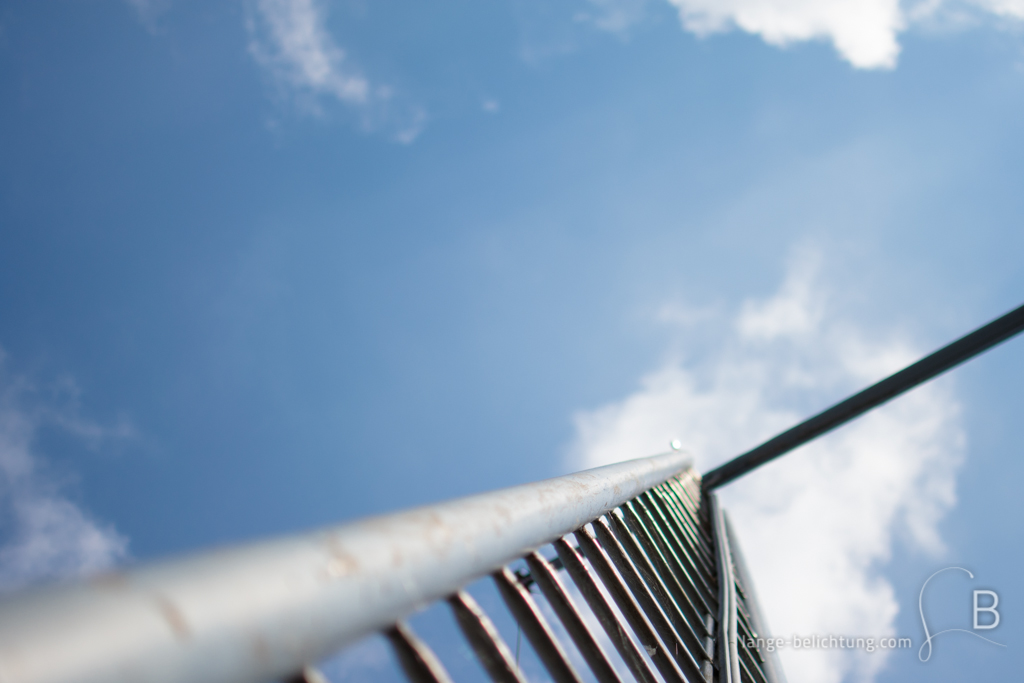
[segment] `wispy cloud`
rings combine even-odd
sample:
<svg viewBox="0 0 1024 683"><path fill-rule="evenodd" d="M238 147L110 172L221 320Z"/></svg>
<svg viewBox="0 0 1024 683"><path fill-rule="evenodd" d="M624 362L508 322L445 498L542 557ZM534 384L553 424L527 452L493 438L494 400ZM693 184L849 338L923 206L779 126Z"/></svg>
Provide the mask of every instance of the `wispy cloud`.
<svg viewBox="0 0 1024 683"><path fill-rule="evenodd" d="M77 392L72 382L64 381L49 396L41 397L39 389L24 378L11 376L4 368L4 355L0 350L0 540L0 590L10 590L38 580L73 577L105 569L126 557L128 540L111 527L97 522L61 493L58 483L45 474L41 457L34 449L37 434L43 426L55 427L92 444L130 436L132 430L125 424L105 428L82 417L77 408Z"/></svg>
<svg viewBox="0 0 1024 683"><path fill-rule="evenodd" d="M897 539L926 553L941 553L943 546L936 525L955 502L955 474L964 456L965 440L957 403L947 384L929 384L729 486L722 494L752 568L772 629L780 635L824 633L867 635L893 634L898 606L892 586L882 571ZM815 251L796 251L781 289L768 299L746 301L732 319L715 352L700 364L673 361L644 378L640 389L620 401L576 416L577 438L572 451L575 466L592 466L665 450L670 439L680 438L702 472L792 425L811 412L918 358L921 351L902 341L869 341L856 323L833 314L824 289ZM784 666L791 682L837 683L847 677L870 681L885 662L884 656L832 651L783 651Z"/></svg>
<svg viewBox="0 0 1024 683"><path fill-rule="evenodd" d="M278 85L294 96L299 104L309 112L323 114L323 101L334 101L346 105L359 113L363 126L369 129L386 128L393 130L393 140L407 144L413 142L426 124L426 112L422 107L398 105L393 87L372 83L352 62L345 50L336 43L326 27L326 11L318 0L254 0L249 7L247 25L250 37L249 50L256 62L266 69Z"/></svg>
<svg viewBox="0 0 1024 683"><path fill-rule="evenodd" d="M999 16L1017 19L1024 19L1024 0L973 0L973 4L982 8Z"/></svg>
<svg viewBox="0 0 1024 683"><path fill-rule="evenodd" d="M588 0L589 9L578 12L575 16L576 21L591 24L601 30L618 34L626 34L631 28L645 19L647 14L648 0Z"/></svg>
<svg viewBox="0 0 1024 683"><path fill-rule="evenodd" d="M350 104L366 104L370 96L370 83L348 61L345 52L336 45L324 27L324 12L313 0L257 0L255 17L251 25L250 51L257 61L272 72L281 81L292 87L320 95L327 95Z"/></svg>
<svg viewBox="0 0 1024 683"><path fill-rule="evenodd" d="M151 31L157 31L157 22L160 17L170 6L171 0L125 0L127 4L135 10L140 20L145 27Z"/></svg>

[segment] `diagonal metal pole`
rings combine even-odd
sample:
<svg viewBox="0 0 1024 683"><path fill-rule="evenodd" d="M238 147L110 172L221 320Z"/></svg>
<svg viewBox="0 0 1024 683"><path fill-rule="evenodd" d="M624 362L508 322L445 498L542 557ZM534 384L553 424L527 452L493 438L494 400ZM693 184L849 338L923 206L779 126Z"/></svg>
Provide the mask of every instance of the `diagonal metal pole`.
<svg viewBox="0 0 1024 683"><path fill-rule="evenodd" d="M924 358L816 415L704 475L703 488L709 491L724 485L762 465L845 423L1010 338L1024 330L1024 306L1020 306L999 318L981 327Z"/></svg>

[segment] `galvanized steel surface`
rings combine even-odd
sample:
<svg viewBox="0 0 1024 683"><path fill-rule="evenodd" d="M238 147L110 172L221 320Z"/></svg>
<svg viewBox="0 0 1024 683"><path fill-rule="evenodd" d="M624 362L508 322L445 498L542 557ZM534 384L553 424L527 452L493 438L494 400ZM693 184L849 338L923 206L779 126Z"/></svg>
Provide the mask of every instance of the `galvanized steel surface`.
<svg viewBox="0 0 1024 683"><path fill-rule="evenodd" d="M772 634L763 615L752 578L739 545L728 514L723 509L723 517L729 541L729 547L737 582L742 585L747 598L745 605L750 614L751 624L758 637L769 638ZM763 658L762 667L765 679L770 683L787 683L778 655L778 650L774 651L756 651L758 655Z"/></svg>
<svg viewBox="0 0 1024 683"><path fill-rule="evenodd" d="M679 451L304 534L221 550L92 579L88 582L34 591L0 601L0 683L255 683L283 678L368 633L388 626L432 601L449 596L473 580L494 571L539 546L563 536L669 478L686 467L689 458Z"/></svg>
<svg viewBox="0 0 1024 683"><path fill-rule="evenodd" d="M738 648L736 591L728 532L722 510L718 502L716 494L712 492L708 496L711 509L715 546L718 557L719 595L719 682L724 683L741 683Z"/></svg>

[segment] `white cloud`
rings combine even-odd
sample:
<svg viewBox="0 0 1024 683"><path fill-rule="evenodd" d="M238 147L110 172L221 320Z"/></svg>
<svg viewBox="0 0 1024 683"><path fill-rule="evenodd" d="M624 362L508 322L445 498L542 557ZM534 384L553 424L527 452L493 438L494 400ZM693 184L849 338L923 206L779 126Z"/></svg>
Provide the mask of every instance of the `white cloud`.
<svg viewBox="0 0 1024 683"><path fill-rule="evenodd" d="M721 494L739 535L773 631L782 636L820 634L879 636L892 633L898 608L892 586L881 571L897 540L930 554L943 551L937 521L955 504L955 476L966 446L957 403L944 383L926 385L725 488ZM779 293L765 300L746 301L712 356L699 365L672 361L643 379L641 389L621 401L576 416L577 438L572 451L575 466L594 466L664 450L671 439L678 438L695 457L698 470L705 471L790 426L814 411L917 359L921 351L899 341L868 341L858 326L831 313L820 279L816 253L797 251ZM782 651L783 663L791 682L835 683L846 678L869 680L884 664L886 655L824 651Z"/></svg>
<svg viewBox="0 0 1024 683"><path fill-rule="evenodd" d="M370 95L370 85L366 79L348 64L345 52L334 43L323 24L324 18L322 10L313 0L256 0L258 24L253 21L250 51L258 62L272 71L277 78L295 88L306 90L315 94L326 94L349 104L366 104Z"/></svg>
<svg viewBox="0 0 1024 683"><path fill-rule="evenodd" d="M138 17L145 27L151 31L157 31L157 20L169 7L171 0L126 0L127 4L131 6L137 13Z"/></svg>
<svg viewBox="0 0 1024 683"><path fill-rule="evenodd" d="M365 129L389 127L394 129L393 140L406 144L413 142L423 129L427 118L422 106L402 107L395 104L395 92L390 86L373 83L354 66L343 48L336 44L325 24L326 14L322 4L316 0L255 0L251 3L247 25L250 37L249 50L256 62L265 68L279 85L296 96L301 105L311 112L322 113L321 103L324 98L350 106L359 112Z"/></svg>
<svg viewBox="0 0 1024 683"><path fill-rule="evenodd" d="M1024 19L1024 0L973 0L973 3L982 8L999 16L1017 19Z"/></svg>
<svg viewBox="0 0 1024 683"><path fill-rule="evenodd" d="M37 580L79 576L108 568L127 556L127 540L113 529L95 521L61 493L57 485L41 472L41 458L32 450L36 436L42 425L51 425L90 442L130 435L131 430L124 425L108 430L78 415L74 385L66 382L58 389L58 395L39 402L36 389L23 379L13 378L3 371L3 354L0 350L0 539L0 591L11 590Z"/></svg>
<svg viewBox="0 0 1024 683"><path fill-rule="evenodd" d="M898 0L669 0L678 8L684 27L700 35L727 30L734 27L760 36L769 44L783 46L796 42L819 39L829 39L844 57L855 66L863 68L894 67L900 49L895 35L904 28L904 18Z"/></svg>
<svg viewBox="0 0 1024 683"><path fill-rule="evenodd" d="M392 135L392 140L401 144L410 144L415 141L425 128L428 118L426 111L422 107L414 106L409 109L401 122L396 121L397 129Z"/></svg>
<svg viewBox="0 0 1024 683"><path fill-rule="evenodd" d="M647 0L588 0L592 10L578 12L573 19L577 21L591 24L601 30L622 35L627 33L632 27L645 19L647 14Z"/></svg>
<svg viewBox="0 0 1024 683"><path fill-rule="evenodd" d="M944 12L971 10L1012 19L1024 19L1024 0L918 0L909 2L897 0L668 0L678 11L684 27L698 36L737 29L759 36L769 44L781 47L811 40L822 40L831 42L840 55L855 67L869 69L895 67L900 50L898 35L917 21L931 20Z"/></svg>

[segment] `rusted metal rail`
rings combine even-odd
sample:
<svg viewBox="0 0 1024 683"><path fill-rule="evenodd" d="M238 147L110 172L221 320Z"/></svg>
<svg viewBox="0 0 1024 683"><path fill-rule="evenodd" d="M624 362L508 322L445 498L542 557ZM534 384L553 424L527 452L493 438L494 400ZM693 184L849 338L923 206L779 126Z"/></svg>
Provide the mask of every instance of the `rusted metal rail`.
<svg viewBox="0 0 1024 683"><path fill-rule="evenodd" d="M443 662L412 631L405 619L433 601L447 600L466 639L493 681L526 681L490 619L464 588L474 580L491 574L507 606L554 681L572 683L583 680L576 668L582 661L597 681L776 683L759 653L737 646L737 614L744 624L726 527L701 497L700 479L682 452L673 452L305 534L223 550L94 578L86 583L35 590L0 601L0 683L246 683L325 680L312 666L368 633L383 632L410 681L449 682ZM561 643L544 614L556 616L569 636ZM529 572L512 573L508 565L524 559ZM741 671L741 678L722 676L721 671Z"/></svg>

